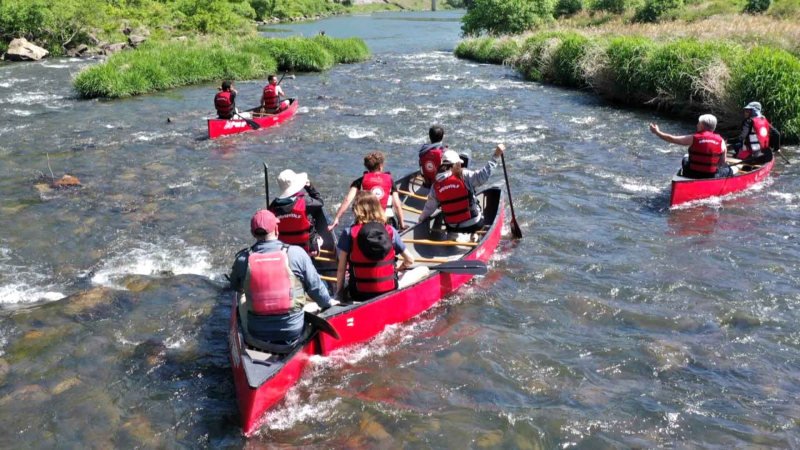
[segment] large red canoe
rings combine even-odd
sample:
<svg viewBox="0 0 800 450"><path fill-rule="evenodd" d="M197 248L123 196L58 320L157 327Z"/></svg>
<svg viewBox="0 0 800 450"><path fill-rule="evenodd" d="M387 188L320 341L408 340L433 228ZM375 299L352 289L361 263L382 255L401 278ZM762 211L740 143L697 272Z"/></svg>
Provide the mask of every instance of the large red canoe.
<svg viewBox="0 0 800 450"><path fill-rule="evenodd" d="M336 349L369 340L384 330L386 326L406 321L428 309L444 297L471 279L471 275L454 274L431 271L428 276L410 286L364 302L343 303L327 310L319 316L327 319L338 331L340 339L336 340L328 335L312 331L289 355L274 355L245 346L236 301L232 309L229 340L231 360L243 431L246 436L253 434L263 423L262 417L267 410L280 400L297 381L311 356L317 354L325 355ZM500 239L504 217L503 191L497 187L487 189L479 194L488 224L480 241L474 247L458 246L441 246L416 243L406 243L408 250L416 257L452 260L478 260L487 262L497 247ZM403 232L404 239L445 240L447 234L431 228L431 220Z"/></svg>
<svg viewBox="0 0 800 450"><path fill-rule="evenodd" d="M221 136L239 133L252 130L246 121L234 116L234 119L229 120L214 118L208 119L208 127L209 139L214 139ZM251 120L257 123L263 128L274 126L283 123L296 114L299 104L298 99L290 99L290 104L287 109L277 114L261 114L257 111L261 108L256 108L246 111L252 114Z"/></svg>
<svg viewBox="0 0 800 450"><path fill-rule="evenodd" d="M762 165L743 165L739 172L730 177L709 179L694 179L681 176L680 170L672 179L671 190L670 207L697 200L713 197L717 197L744 190L766 179L772 169L774 161L774 156Z"/></svg>

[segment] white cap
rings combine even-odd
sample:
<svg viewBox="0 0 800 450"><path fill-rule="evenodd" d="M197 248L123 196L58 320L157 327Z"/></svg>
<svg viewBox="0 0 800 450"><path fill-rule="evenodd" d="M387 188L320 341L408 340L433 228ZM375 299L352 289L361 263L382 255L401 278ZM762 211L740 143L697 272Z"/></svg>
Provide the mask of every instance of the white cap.
<svg viewBox="0 0 800 450"><path fill-rule="evenodd" d="M443 155L442 164L454 164L461 163L462 161L459 155L456 151L450 150L446 150Z"/></svg>
<svg viewBox="0 0 800 450"><path fill-rule="evenodd" d="M307 173L296 173L289 169L288 169L281 172L278 177L278 184L281 191L277 198L287 198L301 191L305 186L308 181L308 177Z"/></svg>

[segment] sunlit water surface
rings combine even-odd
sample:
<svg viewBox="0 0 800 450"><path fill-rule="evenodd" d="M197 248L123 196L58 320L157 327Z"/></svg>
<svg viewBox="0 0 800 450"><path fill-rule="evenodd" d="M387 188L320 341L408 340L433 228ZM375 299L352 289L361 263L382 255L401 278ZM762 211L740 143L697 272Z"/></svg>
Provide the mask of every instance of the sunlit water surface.
<svg viewBox="0 0 800 450"><path fill-rule="evenodd" d="M216 82L119 101L77 101L69 79L90 61L53 58L42 63L0 64L0 428L0 447L241 447L318 445L355 448L561 448L800 446L800 295L798 291L798 170L778 162L770 180L747 192L669 211L668 183L684 150L658 142L645 127L655 119L668 131L690 132L693 124L666 120L652 112L612 108L589 94L525 82L508 68L456 60L451 53L459 38L459 12L376 14L281 26L267 33L364 37L375 56L369 61L283 81L285 90L301 100L300 114L282 127L210 141L204 135ZM316 357L301 381L271 413L256 438L241 437L225 341L231 294L222 278L238 249L249 245L248 217L264 203L261 162L269 162L272 177L285 168L308 172L334 213L367 151L382 150L389 155L388 169L399 175L415 168L415 153L432 122L444 125L450 147L472 150L478 162L486 161L496 142L505 142L517 215L526 238L520 242L502 241L488 273L419 318L390 328L373 342L329 357ZM85 186L79 190L51 191L33 186L47 170L47 152L54 173L78 176ZM237 83L242 105L256 104L263 81Z"/></svg>

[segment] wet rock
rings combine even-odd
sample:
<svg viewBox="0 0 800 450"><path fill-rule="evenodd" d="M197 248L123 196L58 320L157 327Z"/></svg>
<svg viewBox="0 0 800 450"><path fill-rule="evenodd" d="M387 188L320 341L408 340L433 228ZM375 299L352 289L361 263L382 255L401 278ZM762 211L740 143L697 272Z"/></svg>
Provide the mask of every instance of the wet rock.
<svg viewBox="0 0 800 450"><path fill-rule="evenodd" d="M458 352L454 352L444 358L444 363L447 367L452 368L459 367L464 363L466 359Z"/></svg>
<svg viewBox="0 0 800 450"><path fill-rule="evenodd" d="M166 121L168 122L166 123L172 123L176 121L176 119L171 117L168 117Z"/></svg>
<svg viewBox="0 0 800 450"><path fill-rule="evenodd" d="M153 286L152 280L150 280L145 277L137 275L132 275L124 278L121 283L124 286L131 292L140 292L144 291Z"/></svg>
<svg viewBox="0 0 800 450"><path fill-rule="evenodd" d="M89 48L86 44L82 44L77 47L69 50L66 53L67 56L72 57L78 57L82 56L88 52Z"/></svg>
<svg viewBox="0 0 800 450"><path fill-rule="evenodd" d="M53 184L53 187L58 188L67 188L78 187L83 186L78 178L67 174L64 174L61 179Z"/></svg>
<svg viewBox="0 0 800 450"><path fill-rule="evenodd" d="M23 38L19 38L11 41L6 52L2 58L8 61L38 61L45 57L50 52L29 42Z"/></svg>
<svg viewBox="0 0 800 450"><path fill-rule="evenodd" d="M28 207L30 205L19 203L18 204L14 204L0 208L0 212L4 214L12 215L17 213L22 210Z"/></svg>
<svg viewBox="0 0 800 450"><path fill-rule="evenodd" d="M97 287L72 295L68 298L66 307L64 309L67 314L77 314L81 313L87 309L93 308L99 305L111 303L112 299L112 290L105 287Z"/></svg>
<svg viewBox="0 0 800 450"><path fill-rule="evenodd" d="M40 338L44 336L44 332L41 330L35 330L33 331L27 332L23 337L23 339L36 339Z"/></svg>
<svg viewBox="0 0 800 450"><path fill-rule="evenodd" d="M166 360L166 347L163 343L149 340L136 346L135 355L144 358L148 366L155 367L163 364Z"/></svg>
<svg viewBox="0 0 800 450"><path fill-rule="evenodd" d="M58 395L64 392L77 385L81 384L81 380L76 377L71 377L59 383L50 390L51 394Z"/></svg>
<svg viewBox="0 0 800 450"><path fill-rule="evenodd" d="M38 183L34 185L34 188L41 194L46 194L52 192L52 187L48 184L42 183Z"/></svg>
<svg viewBox="0 0 800 450"><path fill-rule="evenodd" d="M386 440L391 439L391 437L383 426L369 417L365 417L360 424L360 429L361 433L373 439L380 440Z"/></svg>
<svg viewBox="0 0 800 450"><path fill-rule="evenodd" d="M650 344L644 349L644 353L652 360L656 370L659 372L687 367L690 362L691 358L682 347L679 343L661 341Z"/></svg>
<svg viewBox="0 0 800 450"><path fill-rule="evenodd" d="M138 35L130 35L128 38L128 43L129 43L131 47L136 48L147 40L147 37Z"/></svg>
<svg viewBox="0 0 800 450"><path fill-rule="evenodd" d="M536 441L531 441L528 437L517 434L515 437L515 443L514 447L520 450L541 450L542 446Z"/></svg>
<svg viewBox="0 0 800 450"><path fill-rule="evenodd" d="M495 448L499 447L502 442L503 438L503 433L499 431L491 431L486 433L485 433L478 439L476 443L479 448Z"/></svg>
<svg viewBox="0 0 800 450"><path fill-rule="evenodd" d="M721 323L724 326L728 326L736 328L745 329L761 326L761 319L745 312L737 310L727 314L722 318Z"/></svg>
<svg viewBox="0 0 800 450"><path fill-rule="evenodd" d="M0 406L11 404L20 404L18 403L34 404L41 403L49 399L50 397L42 386L36 384L32 384L17 389L4 397L0 398Z"/></svg>

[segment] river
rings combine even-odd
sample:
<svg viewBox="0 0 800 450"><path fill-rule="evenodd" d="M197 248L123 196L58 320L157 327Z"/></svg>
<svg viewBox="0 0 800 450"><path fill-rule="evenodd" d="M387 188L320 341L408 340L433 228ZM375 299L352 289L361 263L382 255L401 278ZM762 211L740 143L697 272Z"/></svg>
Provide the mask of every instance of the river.
<svg viewBox="0 0 800 450"><path fill-rule="evenodd" d="M0 63L0 394L0 448L247 447L321 446L327 448L453 448L800 447L800 312L798 227L800 200L797 166L777 162L770 179L750 191L673 210L668 209L669 182L685 149L659 142L645 127L655 120L668 132L690 133L694 125L648 111L611 107L588 93L525 82L509 68L457 60L451 53L459 38L459 12L374 14L276 26L266 33L363 37L374 53L372 60L283 81L286 92L301 99L300 114L282 127L207 141L204 118L210 113L216 82L118 101L78 101L69 78L92 61L55 58L39 63ZM269 163L272 180L285 168L308 172L333 213L361 168L362 155L374 149L388 153L388 169L398 176L415 168L415 154L432 123L443 124L450 147L472 150L478 164L487 160L496 143L505 142L516 211L525 239L513 242L507 229L488 273L411 322L391 327L371 343L317 359L252 440L241 437L227 352L226 334L231 296L224 280L236 251L250 244L248 218L264 203L262 161ZM56 178L67 172L83 181L82 189L53 191L35 187L41 176L49 177L47 155ZM263 80L237 83L241 105L257 102Z"/></svg>

